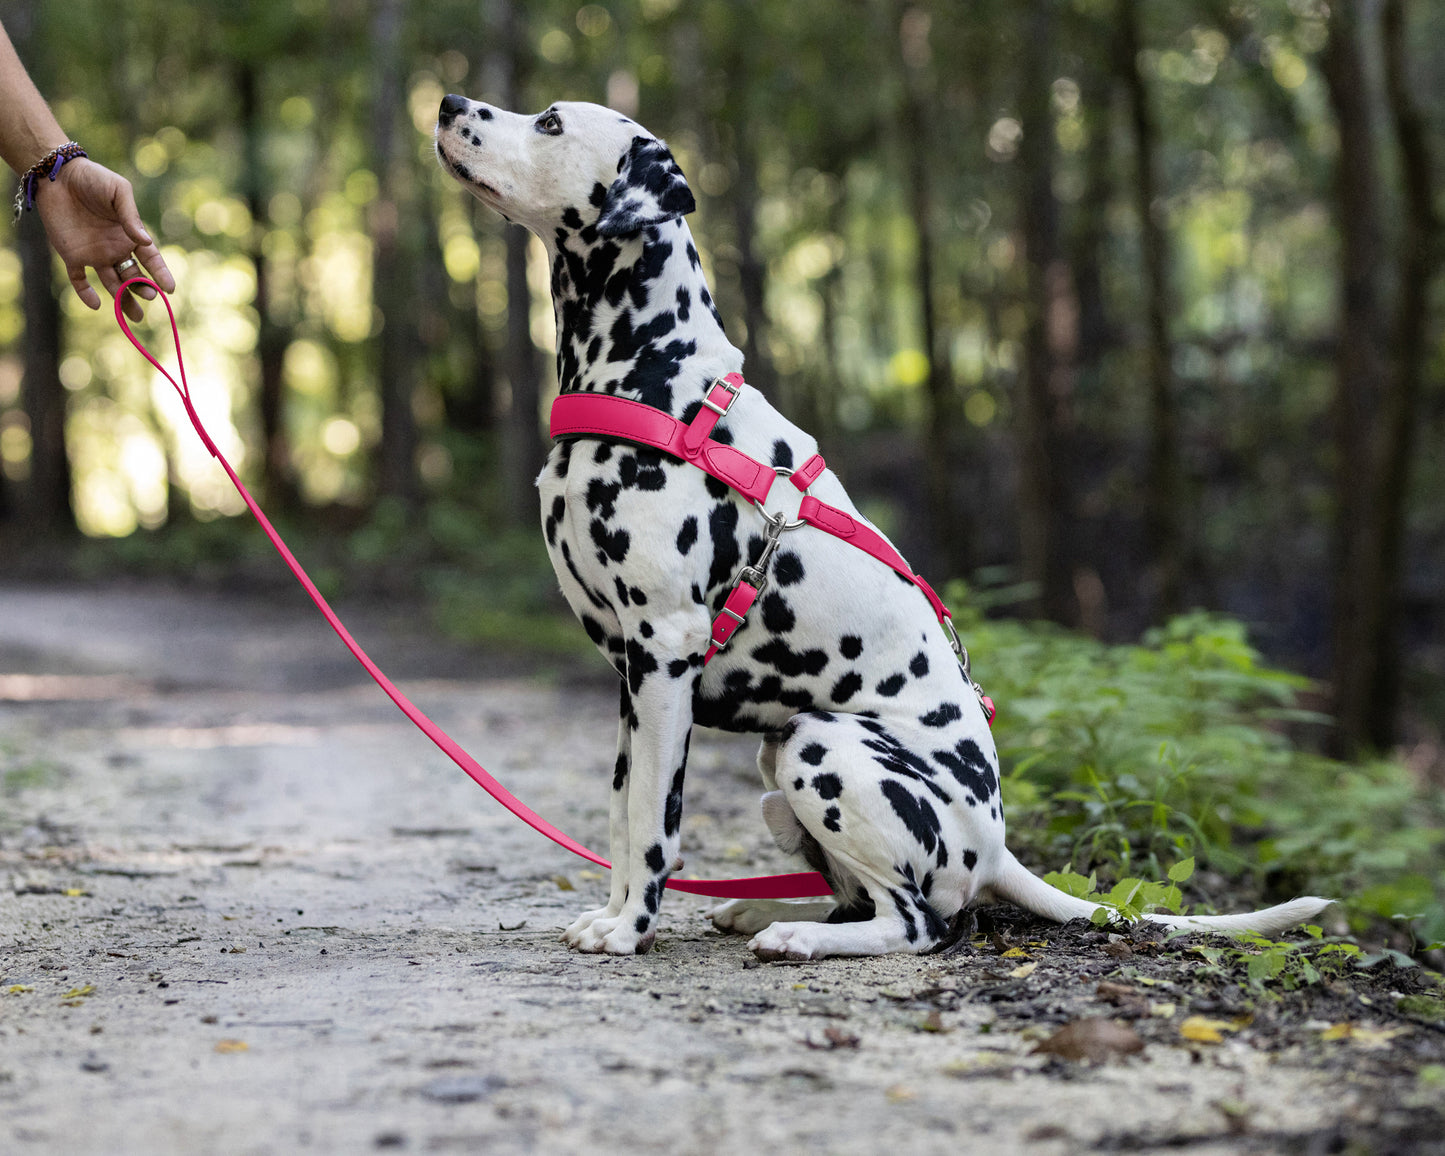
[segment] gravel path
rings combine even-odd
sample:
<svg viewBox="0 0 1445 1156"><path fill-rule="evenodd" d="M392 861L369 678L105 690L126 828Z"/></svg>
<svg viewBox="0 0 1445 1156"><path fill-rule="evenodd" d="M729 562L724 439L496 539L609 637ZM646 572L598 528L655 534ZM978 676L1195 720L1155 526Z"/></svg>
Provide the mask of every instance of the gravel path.
<svg viewBox="0 0 1445 1156"><path fill-rule="evenodd" d="M701 918L707 902L672 894L656 950L635 960L577 956L558 943L560 927L606 894L603 876L513 821L426 742L368 682L300 597L230 599L165 587L0 588L0 1150L18 1153L556 1152L711 1153L748 1149L848 1153L1151 1151L1228 1152L1445 1151L1445 1032L1392 1013L1395 980L1363 987L1342 981L1300 1013L1229 1007L1233 986L1189 978L1196 962L1149 942L1023 921L1004 908L955 956L763 965ZM440 643L403 616L370 609L342 616L409 695L528 803L602 851L615 695L604 672L541 669ZM683 842L689 872L727 875L786 869L757 818L753 742L702 731L694 744ZM1054 1033L1076 1019L1116 1023L1128 1036L1093 1039L1101 1060L1073 1059ZM1201 1007L1230 1023L1215 1042L1186 1039L1180 1025Z"/></svg>

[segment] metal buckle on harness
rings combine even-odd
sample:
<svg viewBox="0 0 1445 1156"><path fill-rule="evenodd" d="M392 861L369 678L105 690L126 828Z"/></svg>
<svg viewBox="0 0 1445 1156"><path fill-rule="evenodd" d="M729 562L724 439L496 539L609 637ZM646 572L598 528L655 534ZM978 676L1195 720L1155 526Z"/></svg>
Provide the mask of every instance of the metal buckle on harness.
<svg viewBox="0 0 1445 1156"><path fill-rule="evenodd" d="M740 387L735 387L723 378L718 377L710 384L702 402L703 406L715 412L720 418L726 416L732 405L740 394ZM714 389L720 387L729 395L727 400L721 407L710 399Z"/></svg>

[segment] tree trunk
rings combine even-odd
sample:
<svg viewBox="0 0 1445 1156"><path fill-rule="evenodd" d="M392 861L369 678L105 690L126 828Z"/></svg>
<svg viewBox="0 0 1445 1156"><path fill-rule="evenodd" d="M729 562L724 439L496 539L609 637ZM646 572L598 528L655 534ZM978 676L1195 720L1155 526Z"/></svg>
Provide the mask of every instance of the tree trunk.
<svg viewBox="0 0 1445 1156"><path fill-rule="evenodd" d="M508 225L505 232L507 309L505 350L499 359L500 379L507 381L507 393L498 390L497 403L500 452L502 517L512 526L526 526L535 523L537 507L535 483L546 454L539 423L542 370L538 351L532 340L530 322L531 294L526 275L526 257L530 234L519 226ZM488 87L496 90L500 103L510 111L522 109L528 56L525 16L516 0L487 0L485 12L493 49L487 54L487 67L493 78Z"/></svg>
<svg viewBox="0 0 1445 1156"><path fill-rule="evenodd" d="M371 142L380 181L379 197L370 209L370 227L373 243L373 300L382 317L378 362L382 430L377 459L377 493L413 507L419 499L415 468L417 440L412 398L418 356L409 265L402 241L402 223L409 207L402 205L404 174L411 145L399 146L395 123L406 102L399 41L405 0L376 0L371 29L374 58Z"/></svg>
<svg viewBox="0 0 1445 1156"><path fill-rule="evenodd" d="M27 213L19 230L22 269L25 325L22 389L22 403L29 425L31 444L29 476L23 490L22 521L27 530L39 534L67 534L76 528L71 501L71 474L65 441L66 394L59 377L62 341L62 314L55 293L52 252L39 218Z"/></svg>
<svg viewBox="0 0 1445 1156"><path fill-rule="evenodd" d="M262 109L259 68L253 61L240 64L237 78L246 161L243 171L243 192L253 223L248 249L257 280L254 303L258 315L259 409L262 431L262 483L268 504L280 511L296 508L299 498L285 429L283 368L285 352L290 340L289 330L274 321L270 297L270 266L262 247L268 210L264 175Z"/></svg>
<svg viewBox="0 0 1445 1156"><path fill-rule="evenodd" d="M56 294L53 255L37 212L25 213L17 231L23 278L24 346L21 398L31 437L29 476L19 495L20 521L27 532L62 536L73 532L76 526L71 497L72 482L65 437L67 398L59 377L64 320ZM47 51L44 38L36 34L42 5L31 2L7 18L11 40L43 92L48 85Z"/></svg>
<svg viewBox="0 0 1445 1156"><path fill-rule="evenodd" d="M1361 593L1370 603L1370 636L1364 639L1370 681L1365 687L1363 742L1378 750L1387 750L1395 740L1402 679L1400 619L1406 524L1422 376L1427 353L1430 290L1440 266L1440 224L1434 208L1433 166L1426 123L1413 98L1406 58L1407 11L1404 0L1384 0L1382 18L1386 95L1396 134L1404 196L1404 217L1393 342L1394 366L1380 414L1379 482L1375 516L1380 544L1373 555L1373 589Z"/></svg>
<svg viewBox="0 0 1445 1156"><path fill-rule="evenodd" d="M1336 173L1336 212L1341 244L1341 291L1333 420L1336 457L1333 632L1334 707L1338 723L1335 740L1338 753L1353 754L1365 746L1370 729L1370 688L1375 684L1379 611L1377 570L1381 544L1376 522L1377 473L1373 437L1385 373L1383 308L1377 279L1381 264L1380 187L1370 104L1370 89L1362 44L1359 0L1338 0L1330 6L1328 42L1322 55L1322 67L1339 132L1339 155Z"/></svg>
<svg viewBox="0 0 1445 1156"><path fill-rule="evenodd" d="M1073 300L1071 271L1060 250L1058 208L1054 193L1054 130L1051 99L1055 21L1059 18L1054 0L1032 0L1026 17L1019 104L1022 139L1018 156L1022 226L1026 263L1028 316L1018 410L1020 453L1020 541L1022 577L1035 588L1033 612L1054 621L1071 624L1076 614L1071 588L1071 552L1067 538L1071 513L1065 478L1068 460L1066 409L1075 371L1072 362L1077 343L1077 307Z"/></svg>
<svg viewBox="0 0 1445 1156"><path fill-rule="evenodd" d="M893 10L903 88L899 132L906 189L918 247L914 271L926 375L924 380L925 418L923 437L926 488L930 511L930 539L943 574L960 575L970 573L976 561L971 548L976 539L976 528L967 507L956 500L954 491L956 435L962 427L950 360L940 343L934 260L937 244L930 153L937 146L929 130L930 108L936 99L926 68L931 54L926 49L927 24L915 23L918 11L896 5Z"/></svg>
<svg viewBox="0 0 1445 1156"><path fill-rule="evenodd" d="M1150 550L1157 618L1165 618L1183 609L1185 501L1179 450L1179 437L1169 320L1172 308L1167 237L1155 207L1158 196L1156 152L1158 133L1150 107L1148 87L1138 63L1142 46L1139 0L1119 0L1119 69L1125 81L1136 152L1135 204L1139 223L1144 280L1147 338L1146 371L1149 393L1150 431L1146 502L1146 532Z"/></svg>

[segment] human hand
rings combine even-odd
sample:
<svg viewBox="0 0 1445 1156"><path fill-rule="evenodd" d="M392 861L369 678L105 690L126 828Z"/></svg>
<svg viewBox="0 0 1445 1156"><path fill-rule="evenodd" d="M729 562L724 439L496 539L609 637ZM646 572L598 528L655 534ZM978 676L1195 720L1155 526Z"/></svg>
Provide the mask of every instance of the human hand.
<svg viewBox="0 0 1445 1156"><path fill-rule="evenodd" d="M114 297L125 279L114 268L134 254L154 282L168 293L175 290L175 282L154 242L141 221L128 180L85 157L66 162L54 181L40 180L35 203L51 244L64 262L70 282L81 300L92 309L100 309L101 299L87 278L86 267L94 268L107 291ZM128 290L123 301L123 310L132 321L142 320L141 307ZM147 300L156 296L150 286L137 286L135 291Z"/></svg>

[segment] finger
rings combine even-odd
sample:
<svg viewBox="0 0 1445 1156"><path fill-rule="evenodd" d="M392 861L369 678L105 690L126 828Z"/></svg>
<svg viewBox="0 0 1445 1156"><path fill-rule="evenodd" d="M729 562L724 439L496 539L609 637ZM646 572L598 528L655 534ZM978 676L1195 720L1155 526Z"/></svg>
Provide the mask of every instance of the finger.
<svg viewBox="0 0 1445 1156"><path fill-rule="evenodd" d="M136 255L152 278L165 292L173 292L175 288L174 279L164 261L157 246L140 218L129 182L123 182L117 190L113 202L119 222L134 244ZM143 287L139 287L142 293L149 292Z"/></svg>
<svg viewBox="0 0 1445 1156"><path fill-rule="evenodd" d="M101 306L101 300L98 294L88 280L84 266L67 266L67 275L74 290L83 303L93 310L99 310Z"/></svg>
<svg viewBox="0 0 1445 1156"><path fill-rule="evenodd" d="M122 308L126 316L135 323L143 320L143 313L139 304L129 289L121 293L122 279L113 266L96 269L102 284L113 298L122 293Z"/></svg>
<svg viewBox="0 0 1445 1156"><path fill-rule="evenodd" d="M168 293L173 293L176 287L176 283L161 254L159 249L153 242L138 245L136 255L153 281L163 290Z"/></svg>

